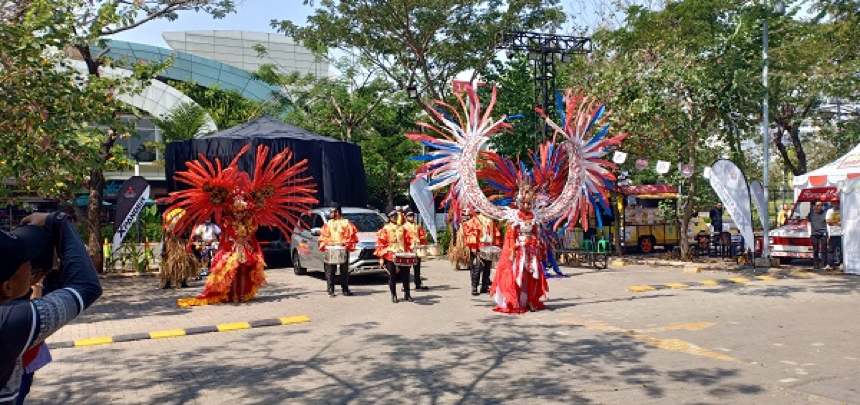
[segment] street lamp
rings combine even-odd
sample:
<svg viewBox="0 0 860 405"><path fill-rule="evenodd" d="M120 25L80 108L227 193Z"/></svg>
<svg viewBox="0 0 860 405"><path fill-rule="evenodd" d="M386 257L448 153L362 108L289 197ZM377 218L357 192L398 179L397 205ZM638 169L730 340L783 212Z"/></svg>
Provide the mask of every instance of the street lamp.
<svg viewBox="0 0 860 405"><path fill-rule="evenodd" d="M763 157L763 196L765 202L763 228L762 253L762 257L769 262L769 256L770 252L769 243L769 213L770 209L769 194L769 145L770 140L769 131L769 114L768 100L769 96L768 77L768 28L770 13L772 11L767 9L767 3L765 3L766 12L763 23L763 84L764 92L762 109L763 113L762 121ZM786 6L784 0L777 0L772 12L778 15L784 14Z"/></svg>
<svg viewBox="0 0 860 405"><path fill-rule="evenodd" d="M416 86L407 86L406 89L408 97L413 100L417 100L419 98L418 91Z"/></svg>

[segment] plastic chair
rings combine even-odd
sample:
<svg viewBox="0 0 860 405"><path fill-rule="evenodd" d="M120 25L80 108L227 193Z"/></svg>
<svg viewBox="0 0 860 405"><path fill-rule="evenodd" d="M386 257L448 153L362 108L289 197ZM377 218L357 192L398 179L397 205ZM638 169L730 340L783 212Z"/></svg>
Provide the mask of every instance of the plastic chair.
<svg viewBox="0 0 860 405"><path fill-rule="evenodd" d="M583 250L589 252L593 251L594 245L594 243L590 240L583 240L583 245L582 243Z"/></svg>
<svg viewBox="0 0 860 405"><path fill-rule="evenodd" d="M609 243L605 238L601 238L597 243L597 252L600 253L605 253L609 251Z"/></svg>

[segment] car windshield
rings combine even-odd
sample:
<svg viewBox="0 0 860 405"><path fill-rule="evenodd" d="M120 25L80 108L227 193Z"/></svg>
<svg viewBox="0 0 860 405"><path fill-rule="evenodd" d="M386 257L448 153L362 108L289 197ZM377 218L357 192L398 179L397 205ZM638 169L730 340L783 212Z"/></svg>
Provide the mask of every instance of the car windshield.
<svg viewBox="0 0 860 405"><path fill-rule="evenodd" d="M342 215L354 224L359 232L376 232L383 227L385 223L381 215L372 213L346 213Z"/></svg>

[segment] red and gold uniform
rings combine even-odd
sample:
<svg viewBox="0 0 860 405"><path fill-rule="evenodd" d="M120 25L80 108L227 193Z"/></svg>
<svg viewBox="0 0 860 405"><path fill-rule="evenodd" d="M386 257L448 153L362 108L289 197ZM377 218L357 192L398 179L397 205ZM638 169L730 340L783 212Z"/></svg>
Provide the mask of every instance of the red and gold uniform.
<svg viewBox="0 0 860 405"><path fill-rule="evenodd" d="M391 293L393 302L398 302L396 294L396 282L399 275L402 280L406 300L413 301L410 295L409 282L409 273L408 269L402 270L400 266L396 266L394 262L395 253L411 252L412 243L409 234L403 226L398 223L401 219L399 213L392 211L389 215L389 223L377 232L377 238L375 255L381 259L382 263L389 275L389 286Z"/></svg>
<svg viewBox="0 0 860 405"><path fill-rule="evenodd" d="M492 262L481 259L477 254L480 249L487 246L494 246L499 247L501 244L501 232L495 221L485 215L479 214L469 220L463 224L464 240L471 252L471 269L472 295L476 295L489 292L490 277ZM479 279L481 286L480 293L478 290Z"/></svg>
<svg viewBox="0 0 860 405"><path fill-rule="evenodd" d="M406 216L407 220L404 226L411 242L411 251L415 251L416 247L425 245L427 244L426 233L425 229L420 225L414 221L415 213L409 212ZM413 278L415 283L415 290L423 290L428 288L422 285L421 270L421 259L418 257L416 264L412 266L414 270Z"/></svg>
<svg viewBox="0 0 860 405"><path fill-rule="evenodd" d="M339 207L332 209L338 212L337 219L330 219L323 225L319 239L319 248L321 252L325 252L327 247L332 246L344 246L347 252L354 252L358 242L357 229L353 223L346 219L341 217ZM334 276L338 267L340 267L340 279L343 295L352 295L348 286L349 271L348 266L348 254L345 261L341 263L324 263L328 294L334 297Z"/></svg>

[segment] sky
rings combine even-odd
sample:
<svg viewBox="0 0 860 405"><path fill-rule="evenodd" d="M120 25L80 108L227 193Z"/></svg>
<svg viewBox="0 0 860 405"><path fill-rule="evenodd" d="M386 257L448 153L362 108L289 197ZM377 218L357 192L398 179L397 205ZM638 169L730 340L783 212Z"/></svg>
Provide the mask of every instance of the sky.
<svg viewBox="0 0 860 405"><path fill-rule="evenodd" d="M132 30L114 36L115 39L163 47L168 47L161 35L164 31L213 30L239 30L275 33L276 31L270 25L271 19L282 20L290 20L302 26L313 11L312 7L303 5L301 0L244 0L237 7L237 13L228 14L224 19L213 19L209 14L190 12L181 12L178 19L172 22L162 19L152 21Z"/></svg>

